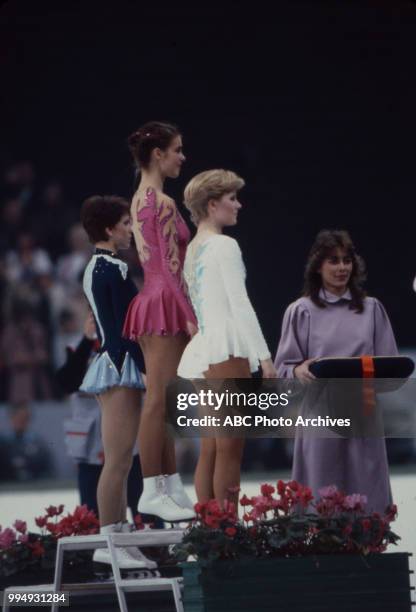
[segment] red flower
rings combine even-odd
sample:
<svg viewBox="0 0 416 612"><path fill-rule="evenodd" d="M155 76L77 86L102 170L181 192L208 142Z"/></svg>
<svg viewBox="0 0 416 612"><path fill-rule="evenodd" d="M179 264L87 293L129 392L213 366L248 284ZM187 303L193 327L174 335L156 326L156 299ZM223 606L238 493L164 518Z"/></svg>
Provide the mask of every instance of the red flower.
<svg viewBox="0 0 416 612"><path fill-rule="evenodd" d="M57 511L57 515L58 515L62 514L64 509L64 505L62 504L58 506Z"/></svg>
<svg viewBox="0 0 416 612"><path fill-rule="evenodd" d="M46 517L37 517L36 519L35 517L35 522L38 527L42 528L46 526L47 521Z"/></svg>
<svg viewBox="0 0 416 612"><path fill-rule="evenodd" d="M283 495L284 494L286 489L286 485L284 481L280 480L279 480L277 484L277 492L281 495Z"/></svg>
<svg viewBox="0 0 416 612"><path fill-rule="evenodd" d="M267 497L273 495L271 494L275 493L275 488L272 486L266 483L266 484L261 485L261 493L262 495Z"/></svg>
<svg viewBox="0 0 416 612"><path fill-rule="evenodd" d="M246 506L253 505L252 498L248 498L245 493L242 498L240 500L240 505L242 506Z"/></svg>
<svg viewBox="0 0 416 612"><path fill-rule="evenodd" d="M47 508L45 508L45 510L47 514L47 516L52 518L53 517L58 515L58 508L52 505Z"/></svg>
<svg viewBox="0 0 416 612"><path fill-rule="evenodd" d="M135 515L134 519L134 523L137 530L141 530L145 528L141 515L139 513Z"/></svg>
<svg viewBox="0 0 416 612"><path fill-rule="evenodd" d="M237 531L238 530L234 527L229 527L225 529L226 536L227 535L231 537L234 537L236 535Z"/></svg>
<svg viewBox="0 0 416 612"><path fill-rule="evenodd" d="M27 526L26 522L20 520L16 520L13 526L16 530L18 532L22 534L25 534L27 530Z"/></svg>
<svg viewBox="0 0 416 612"><path fill-rule="evenodd" d="M370 530L371 526L371 522L369 519L365 519L361 522L363 529L363 531L366 532Z"/></svg>
<svg viewBox="0 0 416 612"><path fill-rule="evenodd" d="M252 521L253 520L250 513L245 513L243 516L243 520L246 522Z"/></svg>
<svg viewBox="0 0 416 612"><path fill-rule="evenodd" d="M201 514L204 512L205 508L205 504L199 502L194 505L194 509L196 514Z"/></svg>
<svg viewBox="0 0 416 612"><path fill-rule="evenodd" d="M293 491L298 491L299 487L301 486L298 482L293 480L287 483L287 487Z"/></svg>
<svg viewBox="0 0 416 612"><path fill-rule="evenodd" d="M46 529L52 534L56 533L58 525L49 521L49 522L46 523Z"/></svg>
<svg viewBox="0 0 416 612"><path fill-rule="evenodd" d="M296 494L296 501L304 508L306 508L310 503L313 499L312 490L308 487L304 487L300 485L298 490Z"/></svg>
<svg viewBox="0 0 416 612"><path fill-rule="evenodd" d="M41 540L36 540L36 542L34 543L29 543L28 545L32 551L32 555L35 557L39 557L44 555L45 551L44 547L43 546L40 541Z"/></svg>
<svg viewBox="0 0 416 612"><path fill-rule="evenodd" d="M387 508L386 515L386 519L390 522L394 521L396 517L398 512L397 505L393 504Z"/></svg>

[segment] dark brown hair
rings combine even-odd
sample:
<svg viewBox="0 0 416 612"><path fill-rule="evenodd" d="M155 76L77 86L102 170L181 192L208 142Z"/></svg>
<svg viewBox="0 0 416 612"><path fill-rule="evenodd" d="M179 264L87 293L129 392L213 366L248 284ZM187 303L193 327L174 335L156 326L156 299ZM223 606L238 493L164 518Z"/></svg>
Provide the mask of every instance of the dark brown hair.
<svg viewBox="0 0 416 612"><path fill-rule="evenodd" d="M81 222L91 242L94 244L101 241L105 241L110 240L105 228L113 228L121 219L126 214L130 214L130 208L128 202L124 199L118 196L101 196L95 195L85 200L82 206L81 213Z"/></svg>
<svg viewBox="0 0 416 612"><path fill-rule="evenodd" d="M145 168L149 166L153 149L158 148L162 150L166 150L176 136L180 135L180 131L175 125L163 122L152 121L147 123L129 136L128 141L128 146L130 150L138 169Z"/></svg>
<svg viewBox="0 0 416 612"><path fill-rule="evenodd" d="M349 233L344 230L322 230L318 234L310 251L305 268L304 279L303 295L308 297L318 306L322 308L327 307L319 296L319 292L322 286L322 279L319 270L324 260L337 248L343 249L352 260L352 272L348 283L348 287L351 293L352 299L349 308L355 310L359 313L363 312L365 293L362 286L366 277L365 272L365 265L363 259L357 254Z"/></svg>

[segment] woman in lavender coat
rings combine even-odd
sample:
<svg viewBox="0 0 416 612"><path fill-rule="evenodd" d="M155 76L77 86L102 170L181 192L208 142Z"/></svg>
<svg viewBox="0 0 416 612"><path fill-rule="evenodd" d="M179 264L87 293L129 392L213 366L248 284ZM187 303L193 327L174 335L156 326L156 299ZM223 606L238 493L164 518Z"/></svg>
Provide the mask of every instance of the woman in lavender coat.
<svg viewBox="0 0 416 612"><path fill-rule="evenodd" d="M364 265L346 231L324 230L319 233L311 250L306 266L303 296L288 306L284 316L281 336L275 360L275 364L279 377L297 378L304 383L315 379L309 368L310 363L318 358L339 357L358 357L364 355L393 356L398 354L396 343L389 319L382 305L376 298L366 297L362 287L364 276ZM320 488L333 483L346 494L356 493L366 494L368 501L366 510L381 512L392 502L385 442L383 438L324 438L300 437L295 439L293 471L292 477L303 484L311 487L315 497Z"/></svg>

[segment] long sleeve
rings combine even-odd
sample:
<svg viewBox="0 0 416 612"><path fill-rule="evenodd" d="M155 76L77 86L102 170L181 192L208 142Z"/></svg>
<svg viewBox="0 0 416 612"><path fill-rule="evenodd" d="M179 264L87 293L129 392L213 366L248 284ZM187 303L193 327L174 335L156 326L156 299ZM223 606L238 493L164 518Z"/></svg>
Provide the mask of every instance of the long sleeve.
<svg viewBox="0 0 416 612"><path fill-rule="evenodd" d="M309 313L306 309L295 302L286 309L283 320L281 335L274 363L279 377L290 378L294 377L293 371L295 367L312 356L308 354L308 341L309 335L310 317Z"/></svg>
<svg viewBox="0 0 416 612"><path fill-rule="evenodd" d="M156 221L156 229L161 257L161 263L166 281L181 305L188 321L196 324L196 319L190 302L187 295L187 290L183 275L181 262L179 254L179 245L177 225L177 212L175 202L168 198L164 198L162 202L157 206Z"/></svg>
<svg viewBox="0 0 416 612"><path fill-rule="evenodd" d="M257 354L259 360L264 360L270 358L270 353L262 333L258 320L248 296L245 283L245 270L240 249L237 242L234 239L224 236L222 242L220 250L216 253L224 284L233 317L237 326L243 333L248 343L254 350Z"/></svg>
<svg viewBox="0 0 416 612"><path fill-rule="evenodd" d="M83 336L83 337L75 349L67 349L67 361L55 372L55 377L61 388L66 393L71 393L76 392L81 384L88 366L88 361L95 341Z"/></svg>
<svg viewBox="0 0 416 612"><path fill-rule="evenodd" d="M398 355L398 350L393 330L388 316L382 304L375 298L374 309L374 354L381 356L393 356Z"/></svg>

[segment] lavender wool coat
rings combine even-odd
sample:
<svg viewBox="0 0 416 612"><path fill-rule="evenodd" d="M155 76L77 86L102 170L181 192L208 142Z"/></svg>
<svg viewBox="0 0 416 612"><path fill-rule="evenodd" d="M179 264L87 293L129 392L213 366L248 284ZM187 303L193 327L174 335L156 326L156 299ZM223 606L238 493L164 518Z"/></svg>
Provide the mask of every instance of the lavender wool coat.
<svg viewBox="0 0 416 612"><path fill-rule="evenodd" d="M326 308L319 308L309 298L303 297L289 305L284 316L281 336L275 360L279 377L293 377L294 367L309 358L340 357L356 357L364 355L393 356L398 354L397 346L388 316L380 302L372 297L365 298L363 312L359 314L348 308L351 298L349 290L340 298L321 288L320 296L326 304ZM368 499L367 510L382 513L392 501L386 450L384 439L356 438L346 439L298 437L295 441L292 478L312 488L315 497L321 487L333 484L348 494L355 493L365 494Z"/></svg>

